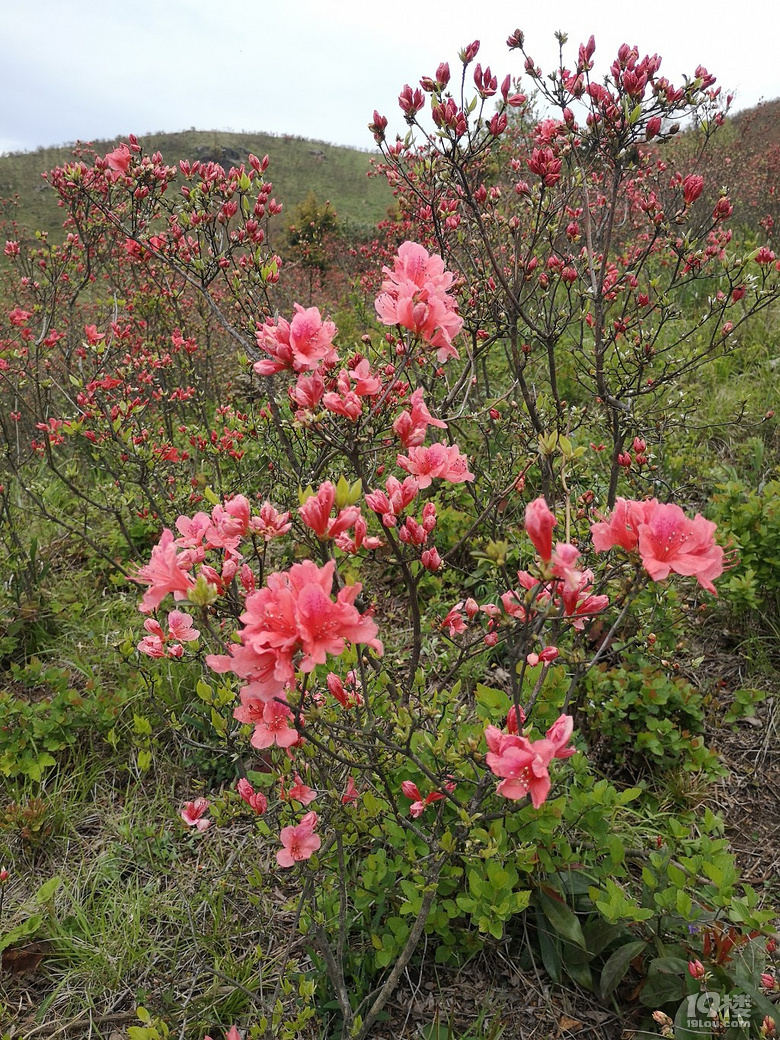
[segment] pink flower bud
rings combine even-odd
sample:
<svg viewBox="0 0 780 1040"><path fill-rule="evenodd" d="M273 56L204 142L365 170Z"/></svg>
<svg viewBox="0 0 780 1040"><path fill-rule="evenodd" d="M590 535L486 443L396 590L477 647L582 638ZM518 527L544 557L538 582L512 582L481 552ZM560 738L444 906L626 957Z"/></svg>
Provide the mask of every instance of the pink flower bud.
<svg viewBox="0 0 780 1040"><path fill-rule="evenodd" d="M549 509L544 498L540 497L528 504L525 513L525 527L528 535L543 561L549 561L552 554L552 530L556 523L555 515Z"/></svg>
<svg viewBox="0 0 780 1040"><path fill-rule="evenodd" d="M513 704L509 710L506 719L506 724L507 732L511 734L518 734L520 726L525 722L526 718L525 714L522 708L519 709L519 716Z"/></svg>
<svg viewBox="0 0 780 1040"><path fill-rule="evenodd" d="M476 56L479 50L480 44L480 40L475 40L461 51L459 56L461 61L465 64L469 64Z"/></svg>
<svg viewBox="0 0 780 1040"><path fill-rule="evenodd" d="M659 132L661 128L662 122L660 116L656 116L648 120L645 133L645 139L648 141L652 140Z"/></svg>
<svg viewBox="0 0 780 1040"><path fill-rule="evenodd" d="M689 206L699 198L702 193L704 184L704 177L697 175L687 175L683 181L683 189L685 206Z"/></svg>
<svg viewBox="0 0 780 1040"><path fill-rule="evenodd" d="M421 556L421 563L426 569L432 572L438 571L442 565L442 561L437 549L434 547L429 550L425 550Z"/></svg>
<svg viewBox="0 0 780 1040"><path fill-rule="evenodd" d="M699 980L705 978L705 970L701 961L697 960L688 961L688 971L692 978Z"/></svg>

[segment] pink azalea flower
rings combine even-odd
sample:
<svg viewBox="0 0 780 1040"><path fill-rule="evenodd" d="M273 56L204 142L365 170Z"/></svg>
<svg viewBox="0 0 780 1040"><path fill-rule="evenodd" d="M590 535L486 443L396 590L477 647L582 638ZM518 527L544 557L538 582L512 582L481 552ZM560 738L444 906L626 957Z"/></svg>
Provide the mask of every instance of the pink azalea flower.
<svg viewBox="0 0 780 1040"><path fill-rule="evenodd" d="M155 619L147 618L144 623L144 628L149 634L140 641L137 647L140 652L153 658L159 659L165 657L165 636L161 626Z"/></svg>
<svg viewBox="0 0 780 1040"><path fill-rule="evenodd" d="M367 535L367 525L365 520L360 514L354 524L354 537L350 537L345 531L335 537L335 543L339 549L350 554L355 554L362 548L374 550L385 544L380 537Z"/></svg>
<svg viewBox="0 0 780 1040"><path fill-rule="evenodd" d="M329 691L342 706L347 709L362 704L362 696L355 687L354 672L349 672L344 683L335 673L330 672L325 680Z"/></svg>
<svg viewBox="0 0 780 1040"><path fill-rule="evenodd" d="M250 782L245 778L239 778L237 785L237 791L241 798L258 814L263 814L267 810L268 804L266 796L261 792L255 791Z"/></svg>
<svg viewBox="0 0 780 1040"><path fill-rule="evenodd" d="M567 543L557 543L550 559L553 575L562 580L567 589L579 589L582 573L577 566L581 555L574 545Z"/></svg>
<svg viewBox="0 0 780 1040"><path fill-rule="evenodd" d="M355 801L360 797L360 793L355 783L355 780L351 774L348 778L346 786L341 798L342 804L346 805Z"/></svg>
<svg viewBox="0 0 780 1040"><path fill-rule="evenodd" d="M329 411L333 413L342 415L355 423L362 413L363 405L361 398L354 391L348 390L343 395L333 392L325 393L322 399L323 406Z"/></svg>
<svg viewBox="0 0 780 1040"><path fill-rule="evenodd" d="M249 526L252 531L258 534L267 542L282 536L291 529L290 512L279 513L266 499L261 507L258 514L250 520Z"/></svg>
<svg viewBox="0 0 780 1040"><path fill-rule="evenodd" d="M382 385L381 381L371 370L369 361L363 357L354 368L349 370L349 377L355 382L354 393L361 397L366 396L371 397L379 395L382 390Z"/></svg>
<svg viewBox="0 0 780 1040"><path fill-rule="evenodd" d="M657 500L641 501L626 500L618 497L614 508L608 520L596 523L591 526L593 546L596 551L606 551L617 544L629 552L637 549L639 527L646 522L658 504Z"/></svg>
<svg viewBox="0 0 780 1040"><path fill-rule="evenodd" d="M455 483L474 480L474 474L468 470L468 460L466 456L461 455L457 444L447 445L437 442L428 447L420 446L410 448L408 456L398 455L397 464L416 478L419 488L423 489L429 486L434 478L440 478Z"/></svg>
<svg viewBox="0 0 780 1040"><path fill-rule="evenodd" d="M380 321L388 325L401 325L437 349L438 361L459 356L451 342L462 330L463 322L457 312L457 302L449 291L454 283L454 276L445 270L443 261L439 255L430 255L420 244L405 242L400 247L392 271L387 267L382 268L386 277L382 284L382 292L374 303Z"/></svg>
<svg viewBox="0 0 780 1040"><path fill-rule="evenodd" d="M566 746L571 736L574 722L571 716L562 715L547 732L545 738L532 742L522 735L504 734L494 726L487 727L485 735L489 750L485 761L495 776L503 778L497 787L497 793L514 801L530 795L534 808L539 808L547 798L550 788L549 765L554 758L568 758L577 750Z"/></svg>
<svg viewBox="0 0 780 1040"><path fill-rule="evenodd" d="M508 734L518 734L523 724L526 720L525 713L521 707L518 711L513 704L509 709L506 719L506 726Z"/></svg>
<svg viewBox="0 0 780 1040"><path fill-rule="evenodd" d="M172 592L177 600L185 599L189 590L194 584L193 578L187 573L193 563L186 564L177 553L172 531L165 528L158 543L152 550L149 563L138 568L133 576L132 580L140 584L145 584L149 586L141 601L140 610L147 613L156 609L168 593Z"/></svg>
<svg viewBox="0 0 780 1040"><path fill-rule="evenodd" d="M286 798L297 801L305 807L317 798L317 792L303 782L300 776L296 773L294 779L294 785L287 790Z"/></svg>
<svg viewBox="0 0 780 1040"><path fill-rule="evenodd" d="M442 567L442 560L436 547L434 546L429 549L424 550L421 555L421 562L423 567L430 572L435 573Z"/></svg>
<svg viewBox="0 0 780 1040"><path fill-rule="evenodd" d="M443 421L433 417L423 402L423 388L417 388L410 397L411 409L402 411L393 423L393 430L406 448L422 445L429 425L441 428L447 428L447 424Z"/></svg>
<svg viewBox="0 0 780 1040"><path fill-rule="evenodd" d="M337 329L331 321L323 322L318 308L313 307L306 309L295 303L295 315L290 323L280 317L276 324L268 320L257 329L256 336L259 347L271 355L272 359L261 360L253 366L255 373L266 376L286 369L298 372L317 369L321 363L332 364L338 362L338 356L332 345Z"/></svg>
<svg viewBox="0 0 780 1040"><path fill-rule="evenodd" d="M188 827L193 827L200 832L204 832L211 824L210 820L203 818L205 813L209 807L209 801L202 797L187 803L181 813L181 817Z"/></svg>
<svg viewBox="0 0 780 1040"><path fill-rule="evenodd" d="M640 528L638 546L643 565L654 581L663 580L673 571L681 575L694 576L705 589L717 595L713 580L723 572L724 551L714 540L716 525L698 514L691 521L678 506L658 504Z"/></svg>
<svg viewBox="0 0 780 1040"><path fill-rule="evenodd" d="M319 404L325 392L325 385L321 375L317 370L310 375L304 374L299 375L295 387L289 390L290 397L301 409L311 411L315 410ZM303 417L296 412L296 417Z"/></svg>
<svg viewBox="0 0 780 1040"><path fill-rule="evenodd" d="M258 749L263 750L276 745L283 748L290 748L299 742L300 735L295 727L290 725L290 721L293 717L291 709L275 700L264 702L262 710L262 717L255 722L253 733L250 739L252 746ZM242 709L238 708L234 712L234 717L238 718L238 712Z"/></svg>
<svg viewBox="0 0 780 1040"><path fill-rule="evenodd" d="M409 810L411 817L416 818L420 816L428 805L445 798L444 793L433 791L423 798L416 784L411 781L404 781L401 785L402 794L413 802Z"/></svg>
<svg viewBox="0 0 780 1040"><path fill-rule="evenodd" d="M555 516L550 510L544 498L539 497L527 505L525 513L525 525L526 531L533 544L543 561L549 561L552 554L552 532L556 522Z"/></svg>
<svg viewBox="0 0 780 1040"><path fill-rule="evenodd" d="M572 620L573 627L578 630L583 630L585 621L607 608L609 600L607 595L591 595L593 576L592 570L587 570L579 574L579 582L575 585L571 583L563 585L562 594L565 616Z"/></svg>
<svg viewBox="0 0 780 1040"><path fill-rule="evenodd" d="M281 867L291 867L297 862L309 859L321 846L321 838L314 832L318 822L318 815L313 811L306 814L298 825L283 828L280 834L280 838L283 848L277 852L277 861Z"/></svg>
<svg viewBox="0 0 780 1040"><path fill-rule="evenodd" d="M412 477L406 477L402 483L395 476L389 476L386 482L386 492L376 491L365 495L366 505L373 511L379 514L385 527L395 527L398 518L406 507L412 502L419 492L420 484Z"/></svg>
<svg viewBox="0 0 780 1040"><path fill-rule="evenodd" d="M176 527L181 536L176 541L177 547L188 549L196 549L202 547L207 532L211 525L211 519L205 512L199 511L191 518L181 514L176 521Z"/></svg>
<svg viewBox="0 0 780 1040"><path fill-rule="evenodd" d="M239 543L249 530L250 518L250 504L244 495L237 495L232 499L228 501L223 505L216 504L212 511L210 524L204 535L207 548L220 548L232 553L236 551Z"/></svg>
<svg viewBox="0 0 780 1040"><path fill-rule="evenodd" d="M113 151L109 153L105 157L109 167L113 171L126 175L132 159L132 154L127 144L122 143Z"/></svg>
<svg viewBox="0 0 780 1040"><path fill-rule="evenodd" d="M248 594L240 620L244 626L240 632L241 646L231 645L227 655L210 655L205 662L216 672L231 672L249 681L250 696L267 702L283 696L285 687L294 685L296 666L305 672L311 672L316 665L325 663L328 654L339 656L347 643L364 643L382 654L382 644L377 638L377 626L370 617L360 614L353 604L362 587L357 585L341 587L334 602L331 596L335 563L331 560L321 568L308 559L286 571L269 575L266 587ZM263 716L263 730L256 728L253 740L270 740L265 744L254 743L258 747L280 742L267 727L271 720L281 733L281 719ZM294 739L285 736L285 746L290 746Z"/></svg>
<svg viewBox="0 0 780 1040"><path fill-rule="evenodd" d="M336 497L336 489L330 481L325 481L320 487L315 495L310 496L297 511L306 525L322 540L333 539L353 526L361 514L358 506L349 506L341 509L335 519L330 516Z"/></svg>
<svg viewBox="0 0 780 1040"><path fill-rule="evenodd" d="M169 633L165 634L160 624L155 619L149 618L144 622L144 627L148 634L138 643L138 650L148 656L159 659L165 657L179 658L183 656L183 647L178 643L171 644L170 640L174 639L183 642L194 641L199 638L200 632L192 627L192 619L181 611L171 611L168 615L168 621Z"/></svg>
<svg viewBox="0 0 780 1040"><path fill-rule="evenodd" d="M183 612L176 610L169 612L168 617L169 638L173 638L182 642L188 642L197 640L200 635L200 631L193 628L192 618Z"/></svg>
<svg viewBox="0 0 780 1040"><path fill-rule="evenodd" d="M460 604L451 609L441 623L441 627L449 629L450 638L467 631L467 625L459 609Z"/></svg>

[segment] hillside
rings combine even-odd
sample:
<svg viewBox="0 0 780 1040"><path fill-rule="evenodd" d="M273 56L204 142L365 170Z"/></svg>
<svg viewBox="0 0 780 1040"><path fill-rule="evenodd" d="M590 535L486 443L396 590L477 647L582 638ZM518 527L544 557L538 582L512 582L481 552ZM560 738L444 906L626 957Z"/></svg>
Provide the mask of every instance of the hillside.
<svg viewBox="0 0 780 1040"><path fill-rule="evenodd" d="M384 179L366 177L372 153L298 137L188 130L183 132L150 135L138 138L144 149L152 152L159 150L166 161L173 163L182 158L190 160L215 160L228 167L244 162L250 152L260 156L269 155L270 163L267 176L273 182L275 197L285 204L288 215L312 191L322 203L328 199L339 218L355 224L373 225L383 218L392 199ZM0 156L0 199L18 197L18 207L12 216L29 230L44 230L56 235L61 225L62 216L41 174L72 159L72 145ZM117 140L92 142L97 154L104 154L116 146Z"/></svg>

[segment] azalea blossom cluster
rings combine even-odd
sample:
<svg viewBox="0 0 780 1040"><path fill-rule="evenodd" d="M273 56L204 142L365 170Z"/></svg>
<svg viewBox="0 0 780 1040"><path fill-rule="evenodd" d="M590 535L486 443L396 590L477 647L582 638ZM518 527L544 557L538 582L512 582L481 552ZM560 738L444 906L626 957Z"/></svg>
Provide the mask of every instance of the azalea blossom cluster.
<svg viewBox="0 0 780 1040"><path fill-rule="evenodd" d="M195 641L200 637L200 632L194 628L191 617L179 610L169 611L167 620L168 632L166 633L158 621L152 618L147 618L143 624L147 634L138 645L138 651L152 658L181 658L184 652L182 643Z"/></svg>
<svg viewBox="0 0 780 1040"><path fill-rule="evenodd" d="M539 556L540 566L536 575L524 570L517 571L519 587L502 594L499 604L490 603L479 605L472 597L452 608L442 622L451 637L468 632L468 623L483 612L489 619L485 644L496 645L498 624L512 618L524 624L540 615L559 615L571 622L573 628L583 630L587 621L605 610L609 602L608 595L593 593L593 570L580 568L581 551L569 542L552 544L557 519L542 497L527 504L525 515L525 529ZM656 498L639 502L619 498L609 518L591 525L592 545L598 553L618 546L636 557L652 581L664 580L673 572L685 576L694 576L707 591L717 595L713 582L724 570L725 551L715 542L716 525L698 514L691 520L678 505L660 503ZM557 648L545 647L541 652L528 655L531 664L552 660L558 653Z"/></svg>
<svg viewBox="0 0 780 1040"><path fill-rule="evenodd" d="M651 579L657 581L667 578L671 572L686 576L694 576L707 591L717 595L713 580L723 573L725 552L714 540L716 525L698 514L691 520L678 505L659 503L655 498L645 501L634 501L618 498L614 509L608 519L593 525L591 529L594 548L598 551L606 551L614 547L620 547L628 552L637 554Z"/></svg>
<svg viewBox="0 0 780 1040"><path fill-rule="evenodd" d="M485 759L493 775L502 778L496 789L499 795L511 800L518 800L530 795L534 808L539 808L547 798L551 787L549 768L554 758L565 759L576 753L576 749L568 746L573 730L573 717L563 714L547 731L544 738L532 741L524 734L503 731L494 726L488 726L485 731L485 738L489 749Z"/></svg>
<svg viewBox="0 0 780 1040"><path fill-rule="evenodd" d="M204 596L212 601L227 588L238 574L245 589L254 588L254 578L249 567L240 567L242 558L238 550L239 543L249 534L255 534L266 540L280 537L290 530L289 513L279 513L269 502L265 502L257 515L252 516L250 503L244 495L237 495L223 504L215 504L210 515L201 511L191 518L181 514L176 521L177 539L169 528L164 529L157 545L153 548L149 563L138 568L133 577L134 581L148 586L139 609L147 613L155 611L170 592L177 601L189 599L202 605ZM222 550L223 560L220 572L204 562L208 550Z"/></svg>
<svg viewBox="0 0 780 1040"><path fill-rule="evenodd" d="M462 331L463 321L458 312L457 303L451 292L454 281L453 273L446 271L441 256L430 255L422 245L406 241L400 246L392 267L383 267L385 278L382 283L382 290L375 303L377 315L384 324L402 326L437 350L437 358L441 363L451 357L458 358L459 354L452 341Z"/></svg>
<svg viewBox="0 0 780 1040"><path fill-rule="evenodd" d="M366 407L378 398L382 404L393 389L402 392L403 386L392 382L394 367L386 365L384 373L374 372L367 358L357 355L335 375L333 370L341 362L333 343L338 330L332 321L323 319L317 307L304 308L296 304L294 317L289 321L282 317L257 326L256 339L258 347L268 355L255 363L253 369L260 376L271 376L286 371L296 375L296 384L288 390L290 399L296 407L295 418L302 423L317 421L319 411L329 412L356 422L365 414ZM451 341L461 331L463 323L457 312L457 302L451 292L455 277L445 270L443 260L417 243L405 242L400 247L392 269L384 268L386 276L375 308L380 321L406 329L425 343L436 348L439 362L459 355ZM411 412L397 418L394 430L406 448L422 444L427 425L446 427L445 423L435 419L423 405L421 388L412 395ZM383 375L391 379L389 386L384 384ZM405 346L400 343L398 348L403 354Z"/></svg>
<svg viewBox="0 0 780 1040"><path fill-rule="evenodd" d="M301 739L294 724L295 716L286 699L287 692L295 687L296 670L307 673L326 661L328 655L339 656L348 643L369 645L380 656L383 651L376 624L367 614L361 614L353 604L361 589L360 584L341 587L334 602L331 596L334 580L335 562L331 560L321 567L308 559L287 571L270 574L264 587L247 595L239 633L240 645L231 644L228 654L207 656L209 668L219 673L230 672L247 681L240 691L241 704L233 714L238 720L254 726L251 742L256 748L291 747ZM303 721L299 714L298 725Z"/></svg>
<svg viewBox="0 0 780 1040"><path fill-rule="evenodd" d="M488 617L488 631L484 638L486 645L493 646L498 642L498 626L512 619L524 624L541 616L562 616L577 630L583 630L589 620L606 609L609 603L608 595L593 593L594 574L590 568L581 569L581 552L572 543L558 543L553 547L553 529L558 521L542 497L528 503L525 513L525 530L539 556L540 564L535 574L525 570L517 571L518 587L504 592L500 597L500 603L479 604L472 598L452 608L442 622L442 627L447 628L451 637L467 631L467 623L482 613ZM558 653L557 648L543 647L530 663L553 661Z"/></svg>

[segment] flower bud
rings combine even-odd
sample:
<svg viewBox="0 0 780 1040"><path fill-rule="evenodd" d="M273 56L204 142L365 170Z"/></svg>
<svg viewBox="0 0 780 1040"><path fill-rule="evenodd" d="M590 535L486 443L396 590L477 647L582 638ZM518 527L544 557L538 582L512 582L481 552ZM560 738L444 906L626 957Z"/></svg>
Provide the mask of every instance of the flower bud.
<svg viewBox="0 0 780 1040"><path fill-rule="evenodd" d="M193 587L188 590L187 598L189 602L197 606L204 607L212 605L219 597L217 586L208 582L202 573L198 577Z"/></svg>

